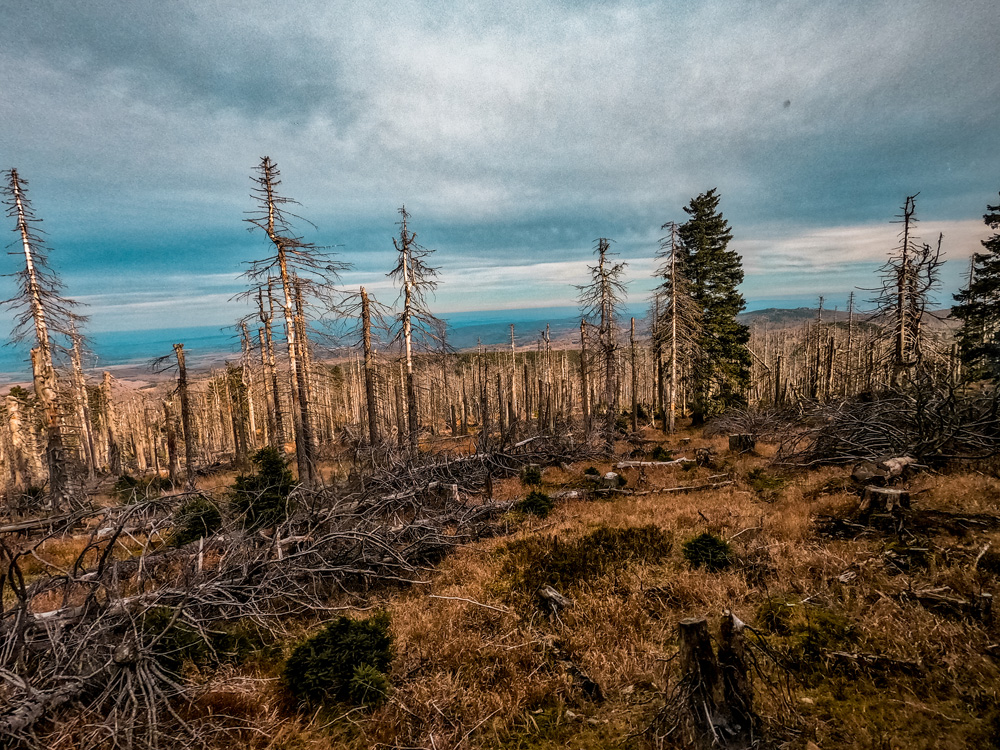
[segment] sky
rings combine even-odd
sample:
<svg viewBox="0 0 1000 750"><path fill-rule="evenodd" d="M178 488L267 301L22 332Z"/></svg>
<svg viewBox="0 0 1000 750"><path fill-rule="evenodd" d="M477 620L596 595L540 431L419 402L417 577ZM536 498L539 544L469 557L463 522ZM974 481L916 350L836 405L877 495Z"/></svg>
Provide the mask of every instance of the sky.
<svg viewBox="0 0 1000 750"><path fill-rule="evenodd" d="M345 287L363 284L385 303L396 297L389 281L398 208L405 204L421 244L432 249L442 275L433 308L440 312L574 304L575 285L585 281L595 238L608 236L629 267L631 301L647 296L662 224L685 219L682 209L695 195L716 187L747 272L743 290L750 308L815 305L818 294L841 308L849 291L875 285L875 271L896 243L895 218L907 195L918 193L919 234L930 243L943 231L946 263L941 299L945 306L988 230L980 218L1000 190L1000 82L996 65L1000 16L990 0L823 2L686 1L597 3L542 0L495 2L212 1L0 0L0 169L16 168L25 179L68 295L88 305L92 330L229 324L243 312L236 301L245 262L268 254L267 242L243 221L252 207L250 176L264 154L279 164L284 195L296 200L300 234L354 266L342 276ZM0 273L16 271L17 256L0 257ZM12 280L0 278L0 298L13 294Z"/></svg>

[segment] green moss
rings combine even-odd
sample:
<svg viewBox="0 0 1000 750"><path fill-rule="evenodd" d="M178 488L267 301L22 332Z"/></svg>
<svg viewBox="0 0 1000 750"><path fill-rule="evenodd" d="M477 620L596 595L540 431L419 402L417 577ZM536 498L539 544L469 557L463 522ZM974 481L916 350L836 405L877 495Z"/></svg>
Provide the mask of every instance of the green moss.
<svg viewBox="0 0 1000 750"><path fill-rule="evenodd" d="M787 479L778 476L770 475L760 468L753 468L747 475L746 480L751 489L755 491L762 499L768 500L772 500L776 499L779 491L785 487L787 483Z"/></svg>
<svg viewBox="0 0 1000 750"><path fill-rule="evenodd" d="M682 548L684 558L695 568L703 567L710 571L715 572L726 569L732 564L734 557L731 546L726 541L715 535L706 532L685 542Z"/></svg>
<svg viewBox="0 0 1000 750"><path fill-rule="evenodd" d="M379 692L384 696L388 689L388 679L384 676L392 659L392 638L389 632L390 621L387 613L381 612L365 620L355 620L346 616L341 616L318 633L295 648L285 665L284 674L285 684L300 705L312 707L321 706L332 701L357 702L360 695L367 696L365 705L373 705ZM381 673L384 679L375 678L375 672Z"/></svg>
<svg viewBox="0 0 1000 750"><path fill-rule="evenodd" d="M757 611L757 621L763 631L777 635L786 636L791 634L791 625L793 617L793 607L786 600L776 597L771 597L761 603Z"/></svg>

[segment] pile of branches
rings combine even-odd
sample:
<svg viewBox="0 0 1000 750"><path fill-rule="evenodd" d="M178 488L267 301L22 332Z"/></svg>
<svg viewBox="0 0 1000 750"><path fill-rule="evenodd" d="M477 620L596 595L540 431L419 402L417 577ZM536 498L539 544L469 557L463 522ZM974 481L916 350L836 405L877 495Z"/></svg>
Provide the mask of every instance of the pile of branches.
<svg viewBox="0 0 1000 750"><path fill-rule="evenodd" d="M200 745L215 730L206 716L195 720L183 710L197 695L197 687L181 677L177 643L196 641L212 647L213 636L235 624L252 628L264 641L281 642L290 618L329 617L334 598L351 597L379 584L423 584L428 565L456 545L497 533L512 503L493 501L488 489L492 478L515 474L526 464L580 459L582 447L567 440L541 437L501 451L454 458L428 457L377 467L345 491L294 489L289 499L291 511L280 523L261 529L230 511L225 497L186 493L47 520L27 530L44 532L25 541L23 523L0 531L0 744L59 747L155 747L169 736L171 745ZM185 544L174 543L180 508L191 501L206 502L221 510L221 523L215 531ZM77 551L72 562L59 566L46 556L51 545L70 542ZM87 517L100 519L83 531Z"/></svg>
<svg viewBox="0 0 1000 750"><path fill-rule="evenodd" d="M234 519L216 533L179 547L164 542L174 522L159 500L119 508L83 537L79 554L63 569L46 563L44 572L32 581L24 570L28 561L41 562L45 544L58 536L51 533L21 547L11 538L0 538L0 674L4 682L0 692L0 736L7 742L56 746L58 736L80 747L153 745L170 731L187 735L193 744L200 732L175 709L193 690L169 664L179 633L210 643L212 633L225 623L244 622L277 641L288 617L323 614L336 591L365 588L378 581L420 583L429 550L437 551L492 531L492 520L508 509L508 504L441 502L435 507L411 513L392 525L339 503L322 514L314 512L318 497L300 500L302 511L274 528L249 530Z"/></svg>
<svg viewBox="0 0 1000 750"><path fill-rule="evenodd" d="M808 424L811 414L800 404L789 406L776 406L770 405L759 408L734 408L713 419L705 426L703 434L707 437L715 437L738 434L749 435L757 442L778 443L788 434L789 430L797 430Z"/></svg>
<svg viewBox="0 0 1000 750"><path fill-rule="evenodd" d="M925 465L961 459L986 459L1000 454L1000 413L997 392L964 390L948 387L924 386L882 394L874 398L858 398L827 404L814 404L805 408L799 424L785 433L777 455L777 462L789 465L811 465L846 463L861 460L876 460L889 456L912 456Z"/></svg>

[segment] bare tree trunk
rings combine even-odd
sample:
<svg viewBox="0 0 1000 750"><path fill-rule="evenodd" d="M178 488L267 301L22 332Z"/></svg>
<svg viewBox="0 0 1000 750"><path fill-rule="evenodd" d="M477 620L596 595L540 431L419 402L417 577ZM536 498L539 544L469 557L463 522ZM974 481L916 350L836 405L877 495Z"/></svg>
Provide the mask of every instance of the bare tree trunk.
<svg viewBox="0 0 1000 750"><path fill-rule="evenodd" d="M36 335L37 346L31 350L31 360L35 393L44 418L46 440L45 453L49 479L48 505L50 510L58 510L70 507L73 501L73 495L70 485L69 466L63 436L63 418L59 408L56 374L53 365L51 345L43 300L43 293L36 266L21 182L15 170L10 170L10 187L25 260L27 280L26 289Z"/></svg>
<svg viewBox="0 0 1000 750"><path fill-rule="evenodd" d="M83 444L89 479L93 480L96 475L96 458L93 431L88 393L82 367L81 337L74 330L72 360L74 384L76 395L78 417L81 423L81 440Z"/></svg>
<svg viewBox="0 0 1000 750"><path fill-rule="evenodd" d="M586 336L586 325L585 321L581 320L580 327L580 339L581 343L580 360L581 386L581 405L582 409L585 433L589 435L591 428L591 417L589 397L590 388L589 387L588 370Z"/></svg>
<svg viewBox="0 0 1000 750"><path fill-rule="evenodd" d="M107 435L107 450L109 471L114 476L118 476L122 473L121 452L117 436L117 423L115 409L112 397L111 375L108 371L104 371L101 389Z"/></svg>
<svg viewBox="0 0 1000 750"><path fill-rule="evenodd" d="M632 316L630 328L630 350L631 372L631 428L633 432L638 432L638 385L637 354L635 332L635 318Z"/></svg>
<svg viewBox="0 0 1000 750"><path fill-rule="evenodd" d="M360 290L362 305L362 338L364 357L364 370L366 399L369 428L369 444L373 448L380 444L379 430L377 410L374 355L371 338L370 304L368 295L363 285Z"/></svg>
<svg viewBox="0 0 1000 750"><path fill-rule="evenodd" d="M268 213L266 229L269 238L276 248L277 261L284 300L282 307L284 315L287 351L289 361L292 408L296 442L296 457L299 481L310 485L312 478L312 457L309 453L310 447L306 434L308 418L308 405L303 403L304 395L300 387L301 380L299 372L300 366L297 347L295 313L292 284L286 253L288 241L276 232L275 221L277 210L275 200L273 178L274 165L266 156L263 165L263 187L266 192L266 201Z"/></svg>
<svg viewBox="0 0 1000 750"><path fill-rule="evenodd" d="M181 412L182 436L185 448L185 476L186 486L188 490L194 489L195 442L191 422L186 365L183 344L173 344L178 367L178 374L177 389Z"/></svg>
<svg viewBox="0 0 1000 750"><path fill-rule="evenodd" d="M171 402L165 400L163 404L165 436L168 466L168 476L172 485L175 487L179 484L179 464L176 443L176 425Z"/></svg>

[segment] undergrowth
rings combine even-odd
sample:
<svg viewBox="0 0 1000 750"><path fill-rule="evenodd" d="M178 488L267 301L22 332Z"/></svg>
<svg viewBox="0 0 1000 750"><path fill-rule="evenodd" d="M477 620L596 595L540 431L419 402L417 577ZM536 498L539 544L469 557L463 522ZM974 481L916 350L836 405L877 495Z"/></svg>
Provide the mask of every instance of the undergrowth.
<svg viewBox="0 0 1000 750"><path fill-rule="evenodd" d="M635 527L619 528L600 527L575 540L563 541L557 536L534 536L506 544L501 573L509 582L511 591L520 596L530 596L542 586L549 585L561 591L572 589L585 581L594 579L630 564L659 562L668 556L672 548L672 540L669 534L655 524Z"/></svg>

